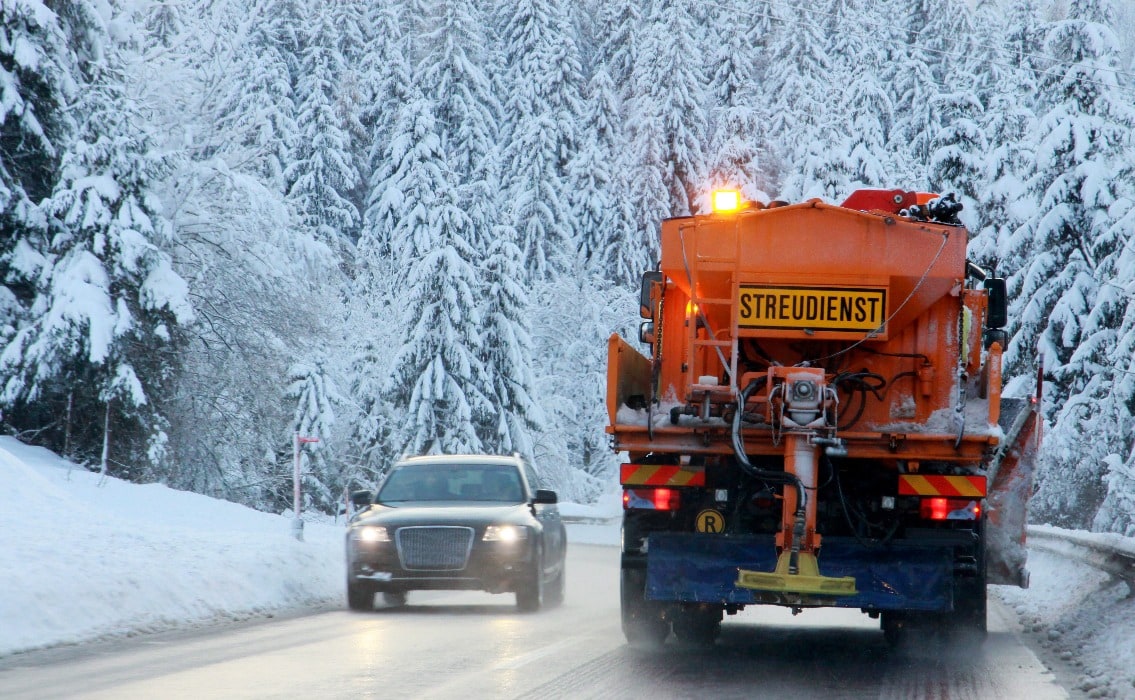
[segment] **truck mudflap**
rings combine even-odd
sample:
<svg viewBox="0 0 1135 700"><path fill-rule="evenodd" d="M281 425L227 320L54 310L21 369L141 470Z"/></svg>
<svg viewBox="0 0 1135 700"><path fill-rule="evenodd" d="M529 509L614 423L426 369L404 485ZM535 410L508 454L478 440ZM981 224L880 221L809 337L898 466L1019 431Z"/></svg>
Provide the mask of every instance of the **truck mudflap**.
<svg viewBox="0 0 1135 700"><path fill-rule="evenodd" d="M989 492L986 503L987 583L1011 585L1027 588L1029 584L1029 573L1025 566L1027 558L1026 539L1028 502L1032 494L1035 465L1041 439L1042 421L1038 410L1040 382L1036 398L1002 399L1000 423L1006 435L1001 447L990 462L988 472Z"/></svg>
<svg viewBox="0 0 1135 700"><path fill-rule="evenodd" d="M949 547L898 542L875 546L861 543L852 538L825 537L818 561L824 577L854 577L856 594L848 596L815 596L748 589L737 585L739 571L774 571L778 561L773 535L712 535L689 533L652 533L648 538L646 598L666 602L727 604L775 604L796 607L840 607L884 611L926 611L943 612L952 610L954 589L952 551Z"/></svg>

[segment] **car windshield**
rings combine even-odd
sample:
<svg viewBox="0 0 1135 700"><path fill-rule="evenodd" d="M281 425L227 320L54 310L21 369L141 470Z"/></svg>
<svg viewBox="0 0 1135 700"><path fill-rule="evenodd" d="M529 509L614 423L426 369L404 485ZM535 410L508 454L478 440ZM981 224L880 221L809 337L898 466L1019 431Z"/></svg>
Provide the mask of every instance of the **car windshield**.
<svg viewBox="0 0 1135 700"><path fill-rule="evenodd" d="M376 498L376 502L438 501L518 503L524 501L522 484L518 469L511 465L425 464L410 464L395 467L383 484Z"/></svg>

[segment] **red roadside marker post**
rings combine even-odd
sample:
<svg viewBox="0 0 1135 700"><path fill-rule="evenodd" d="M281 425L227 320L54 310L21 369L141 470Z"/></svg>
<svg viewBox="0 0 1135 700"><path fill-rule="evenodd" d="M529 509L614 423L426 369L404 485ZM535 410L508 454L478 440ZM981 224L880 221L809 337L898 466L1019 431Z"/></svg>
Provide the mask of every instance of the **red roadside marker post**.
<svg viewBox="0 0 1135 700"><path fill-rule="evenodd" d="M293 448L294 454L294 467L293 480L294 492L293 496L294 500L294 519L292 525L293 536L299 541L303 541L303 522L301 518L301 466L300 455L301 445L307 443L318 443L319 439L315 437L301 437L297 430L294 434Z"/></svg>

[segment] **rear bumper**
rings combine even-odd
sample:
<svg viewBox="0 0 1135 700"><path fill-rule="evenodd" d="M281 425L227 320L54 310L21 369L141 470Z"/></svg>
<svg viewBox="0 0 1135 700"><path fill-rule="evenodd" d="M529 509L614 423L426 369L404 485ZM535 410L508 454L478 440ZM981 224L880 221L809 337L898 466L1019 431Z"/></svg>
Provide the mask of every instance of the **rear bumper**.
<svg viewBox="0 0 1135 700"><path fill-rule="evenodd" d="M930 543L894 542L879 546L864 545L852 538L825 537L819 556L820 573L827 577L855 577L857 593L853 596L798 599L775 593L756 591L736 586L739 570L770 572L775 569L777 559L773 535L703 535L683 533L652 533L648 539L646 598L662 602L723 604L730 605L771 604L804 607L842 607L876 611L951 611L953 607L954 579L954 553L953 547Z"/></svg>

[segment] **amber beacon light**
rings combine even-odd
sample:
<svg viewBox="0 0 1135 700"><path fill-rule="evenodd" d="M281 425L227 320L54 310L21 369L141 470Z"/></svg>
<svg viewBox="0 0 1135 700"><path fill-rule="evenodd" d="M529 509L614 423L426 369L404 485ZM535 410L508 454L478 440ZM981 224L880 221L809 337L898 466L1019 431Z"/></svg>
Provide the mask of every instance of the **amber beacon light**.
<svg viewBox="0 0 1135 700"><path fill-rule="evenodd" d="M741 206L741 198L739 190L715 190L712 194L712 205L714 213L730 213L738 211Z"/></svg>

